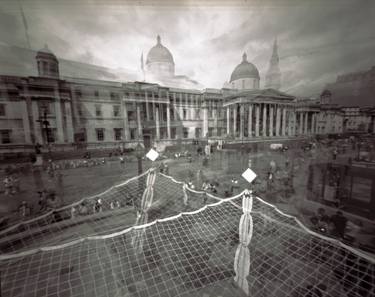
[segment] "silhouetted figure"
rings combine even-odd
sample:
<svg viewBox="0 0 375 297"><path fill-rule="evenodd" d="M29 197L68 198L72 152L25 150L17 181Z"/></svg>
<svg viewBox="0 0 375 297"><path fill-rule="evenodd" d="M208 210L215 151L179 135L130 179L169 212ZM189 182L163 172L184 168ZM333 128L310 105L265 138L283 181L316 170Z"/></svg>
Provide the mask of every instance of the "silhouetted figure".
<svg viewBox="0 0 375 297"><path fill-rule="evenodd" d="M35 147L35 152L37 155L41 154L41 148L42 146L38 143L37 142L35 146L34 149Z"/></svg>
<svg viewBox="0 0 375 297"><path fill-rule="evenodd" d="M337 211L336 214L331 217L331 221L334 227L333 234L331 235L338 236L339 238L343 238L344 236L347 223L348 220L347 219L343 214L341 211Z"/></svg>

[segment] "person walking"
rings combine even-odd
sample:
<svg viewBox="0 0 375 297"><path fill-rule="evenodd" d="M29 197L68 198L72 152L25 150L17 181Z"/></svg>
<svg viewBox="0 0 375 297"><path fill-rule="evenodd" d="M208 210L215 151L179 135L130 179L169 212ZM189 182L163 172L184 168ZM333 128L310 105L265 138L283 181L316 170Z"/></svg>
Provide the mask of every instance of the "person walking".
<svg viewBox="0 0 375 297"><path fill-rule="evenodd" d="M336 147L335 149L334 147L333 154L333 160L336 160L338 152Z"/></svg>

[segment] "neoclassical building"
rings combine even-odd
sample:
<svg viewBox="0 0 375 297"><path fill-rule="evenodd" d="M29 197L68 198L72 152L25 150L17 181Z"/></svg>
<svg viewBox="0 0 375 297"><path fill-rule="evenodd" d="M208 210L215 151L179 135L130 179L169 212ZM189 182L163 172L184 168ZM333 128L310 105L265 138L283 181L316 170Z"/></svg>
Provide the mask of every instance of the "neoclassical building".
<svg viewBox="0 0 375 297"><path fill-rule="evenodd" d="M268 80L275 88L260 89L260 76L257 67L249 61L245 52L240 62L230 75L230 87L219 89L201 89L175 87L168 84L173 80L175 62L171 53L161 42L158 36L156 45L150 49L145 63L146 71L154 77L165 81L165 85L148 82L119 82L62 76L59 67L59 60L47 46L37 52L35 59L35 66L38 72L37 76L22 76L0 75L0 154L33 150L33 146L37 143L48 145L54 149L70 149L77 146L90 148L131 147L140 142L147 147L154 145L165 146L195 139L220 139L249 141L277 140L319 134L341 133L345 130L344 121L346 113L338 106L330 104L327 93L323 93L319 100L304 100L278 90L280 83L280 75L275 73L279 70L277 51L277 46L274 46L270 64L272 75L268 75ZM369 108L366 112L368 130L375 132L375 110Z"/></svg>

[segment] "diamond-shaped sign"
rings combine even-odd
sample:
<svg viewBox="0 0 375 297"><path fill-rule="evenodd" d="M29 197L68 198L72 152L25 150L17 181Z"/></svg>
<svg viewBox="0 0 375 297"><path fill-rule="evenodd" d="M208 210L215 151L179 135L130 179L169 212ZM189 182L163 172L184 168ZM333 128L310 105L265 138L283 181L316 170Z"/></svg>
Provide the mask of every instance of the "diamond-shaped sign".
<svg viewBox="0 0 375 297"><path fill-rule="evenodd" d="M154 161L159 157L159 153L155 150L154 149L150 149L150 150L146 155L146 157L152 161Z"/></svg>
<svg viewBox="0 0 375 297"><path fill-rule="evenodd" d="M252 182L257 176L254 171L252 171L249 167L244 173L243 171L242 177L247 181L250 183L252 183Z"/></svg>

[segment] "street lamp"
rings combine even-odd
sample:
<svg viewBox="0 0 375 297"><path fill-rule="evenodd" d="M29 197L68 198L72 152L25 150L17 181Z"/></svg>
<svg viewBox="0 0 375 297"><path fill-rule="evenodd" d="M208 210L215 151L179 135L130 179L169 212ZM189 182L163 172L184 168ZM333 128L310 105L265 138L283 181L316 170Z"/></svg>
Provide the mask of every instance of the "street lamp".
<svg viewBox="0 0 375 297"><path fill-rule="evenodd" d="M47 110L48 109L44 108L43 117L36 121L39 122L41 125L43 130L45 130L45 134L47 143L48 151L50 154L50 130L49 128L50 124L48 120L47 119Z"/></svg>

